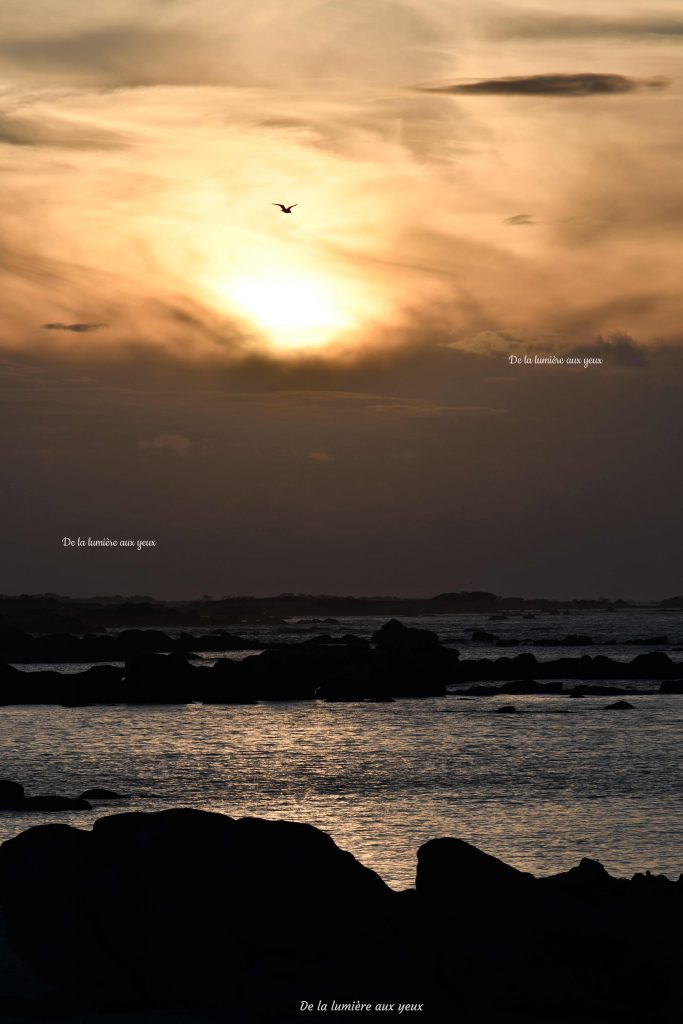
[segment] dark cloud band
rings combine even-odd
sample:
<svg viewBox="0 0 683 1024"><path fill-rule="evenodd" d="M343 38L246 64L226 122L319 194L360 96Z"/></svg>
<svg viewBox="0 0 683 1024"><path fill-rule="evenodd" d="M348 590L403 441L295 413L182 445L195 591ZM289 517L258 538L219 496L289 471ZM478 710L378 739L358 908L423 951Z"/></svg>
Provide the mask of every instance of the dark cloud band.
<svg viewBox="0 0 683 1024"><path fill-rule="evenodd" d="M73 323L69 324L57 322L52 323L47 323L42 325L43 329L57 331L65 331L75 333L86 333L99 330L107 326L107 323Z"/></svg>
<svg viewBox="0 0 683 1024"><path fill-rule="evenodd" d="M615 74L591 73L579 73L577 74L542 74L526 76L485 79L470 82L420 87L420 91L459 95L489 95L583 97L599 95L628 93L645 88L662 88L669 83L661 78L638 80Z"/></svg>

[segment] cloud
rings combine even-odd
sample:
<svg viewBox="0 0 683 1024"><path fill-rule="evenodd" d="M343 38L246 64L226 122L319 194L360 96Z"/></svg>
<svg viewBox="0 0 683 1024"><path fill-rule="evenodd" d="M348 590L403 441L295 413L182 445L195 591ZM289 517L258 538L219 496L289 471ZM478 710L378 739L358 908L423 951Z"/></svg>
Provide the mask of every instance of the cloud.
<svg viewBox="0 0 683 1024"><path fill-rule="evenodd" d="M215 54L191 30L165 29L132 23L128 25L41 35L7 36L0 41L0 64L22 75L61 76L71 80L107 86L191 85L225 81L225 75L216 68Z"/></svg>
<svg viewBox="0 0 683 1024"><path fill-rule="evenodd" d="M504 219L503 223L513 226L527 226L537 224L532 215L525 213L519 213L521 214L514 215Z"/></svg>
<svg viewBox="0 0 683 1024"><path fill-rule="evenodd" d="M101 0L88 11L80 0L60 20L48 12L37 25L35 15L17 13L0 35L0 68L23 78L60 79L115 88L160 85L188 85L296 83L311 77L323 89L336 78L351 76L386 86L389 81L397 85L408 62L417 75L432 74L435 62L434 50L455 39L458 18L450 11L439 10L438 5L417 6L412 0L388 0L372 6L364 0L293 0L285 6L281 0L259 0L252 10L240 0L184 0L162 14L150 10L150 3L133 5L123 0L111 0L109 11L99 12L107 0Z"/></svg>
<svg viewBox="0 0 683 1024"><path fill-rule="evenodd" d="M393 415L403 417L411 417L428 419L435 418L497 416L506 413L505 409L482 406L463 406L441 405L432 402L416 400L402 400L400 401L384 401L378 404L368 406L368 411L384 416Z"/></svg>
<svg viewBox="0 0 683 1024"><path fill-rule="evenodd" d="M86 333L99 330L108 326L106 323L70 323L70 324L58 322L48 323L42 325L44 330L59 331L65 331L75 333Z"/></svg>
<svg viewBox="0 0 683 1024"><path fill-rule="evenodd" d="M566 97L575 98L598 95L628 93L644 88L662 88L668 84L667 80L660 78L645 80L639 80L616 74L594 73L559 74L554 73L479 80L471 82L419 87L420 91L458 95L494 95Z"/></svg>
<svg viewBox="0 0 683 1024"><path fill-rule="evenodd" d="M48 147L75 149L116 149L128 143L126 136L84 122L80 123L62 118L55 118L42 122L34 118L19 117L11 113L0 112L0 144L19 146Z"/></svg>
<svg viewBox="0 0 683 1024"><path fill-rule="evenodd" d="M151 439L141 440L139 443L140 450L147 452L171 452L181 458L187 456L192 447L192 443L190 439L184 435L178 434L162 433Z"/></svg>
<svg viewBox="0 0 683 1024"><path fill-rule="evenodd" d="M580 350L576 348L567 351L567 355L596 356L602 357L605 363L631 369L642 369L650 365L653 353L659 354L662 350L663 346L654 346L652 350L648 350L627 334L616 332L606 338L600 337L591 345L585 347Z"/></svg>
<svg viewBox="0 0 683 1024"><path fill-rule="evenodd" d="M455 417L471 417L494 416L506 413L505 409L476 405L457 405L441 403L424 398L414 398L401 395L345 391L313 390L305 391L294 390L270 393L268 403L272 407L274 401L293 404L299 411L308 407L317 407L322 410L330 409L333 422L337 422L341 416L369 415L374 418L392 418L437 419ZM323 453L309 453L309 458Z"/></svg>
<svg viewBox="0 0 683 1024"><path fill-rule="evenodd" d="M621 38L637 39L668 38L674 39L683 37L683 17L664 14L650 14L642 16L619 16L615 17L586 14L551 14L540 11L520 10L507 16L498 15L489 25L489 34L496 37L528 39L584 39Z"/></svg>
<svg viewBox="0 0 683 1024"><path fill-rule="evenodd" d="M676 333L683 311L676 271L683 208L678 187L683 159L674 95L633 91L668 64L642 53L630 72L619 50L604 48L600 63L559 64L554 51L540 70L606 67L629 75L538 75L538 53L506 51L504 70L517 78L493 78L502 65L490 42L470 36L471 48L459 54L452 34L438 34L440 1L389 0L370 7L362 0L295 0L287 17L279 0L259 0L258 15L234 0L184 0L169 18L150 18L147 4L136 14L131 0L105 0L86 13L80 0L65 0L56 14L36 22L16 0L12 20L0 15L0 66L7 84L0 89L0 129L17 147L2 154L10 165L0 202L0 285L7 297L0 312L0 345L98 365L130 357L161 379L165 361L225 368L249 388L285 386L290 372L332 388L355 387L351 366L390 365L415 351L510 328L577 344L621 329L648 342ZM323 322L321 347L298 345L297 327L280 330L268 292L312 294ZM604 101L558 102L446 102L437 91L464 88L553 97L607 94ZM407 48L414 20L393 18L405 6L424 22L415 82L433 83L437 93L393 87L405 82L404 43ZM53 150L61 143L85 147L95 128L127 141L126 146L81 153ZM219 78L233 83L215 85L211 57L228 27L232 35ZM268 214L270 202L287 195L300 204L293 219ZM355 34L362 52L341 45L333 29L351 32L367 23L374 31ZM389 23L391 41L369 73L372 45ZM190 68L198 39L208 63L201 79ZM336 61L321 72L317 44L321 39ZM395 418L413 384L396 382ZM487 405L486 397L462 394L452 404ZM177 83L135 90L120 87L146 81ZM39 329L41 308L57 320ZM109 326L79 322L93 313ZM626 99L611 101L613 89L626 89ZM537 232L506 231L506 227L533 226ZM374 391L377 381L367 376L362 389ZM438 414L403 410L405 418ZM33 145L54 146L36 155Z"/></svg>
<svg viewBox="0 0 683 1024"><path fill-rule="evenodd" d="M319 463L328 463L334 461L334 456L324 451L312 451L307 454L308 460Z"/></svg>

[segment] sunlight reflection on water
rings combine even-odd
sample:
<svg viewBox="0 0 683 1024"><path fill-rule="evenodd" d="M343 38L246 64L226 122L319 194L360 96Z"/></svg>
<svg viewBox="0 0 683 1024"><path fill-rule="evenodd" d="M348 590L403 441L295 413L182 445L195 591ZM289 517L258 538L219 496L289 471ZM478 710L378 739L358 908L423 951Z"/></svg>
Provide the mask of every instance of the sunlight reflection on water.
<svg viewBox="0 0 683 1024"><path fill-rule="evenodd" d="M510 700L439 698L380 704L287 703L229 707L193 705L173 707L3 707L0 740L4 753L2 774L23 783L29 794L56 792L73 796L96 785L134 794L125 804L103 805L91 813L36 815L0 814L0 838L5 839L31 825L57 819L85 827L102 814L130 808L149 810L181 805L222 811L235 816L253 815L297 819L317 825L397 888L413 885L417 846L436 835L452 835L468 840L522 869L545 873L566 869L583 856L597 856L612 873L627 875L646 868L676 877L683 868L681 799L683 771L678 739L683 718L683 697L634 697L635 711L604 713L605 698L513 697L523 715L497 715L493 709Z"/></svg>

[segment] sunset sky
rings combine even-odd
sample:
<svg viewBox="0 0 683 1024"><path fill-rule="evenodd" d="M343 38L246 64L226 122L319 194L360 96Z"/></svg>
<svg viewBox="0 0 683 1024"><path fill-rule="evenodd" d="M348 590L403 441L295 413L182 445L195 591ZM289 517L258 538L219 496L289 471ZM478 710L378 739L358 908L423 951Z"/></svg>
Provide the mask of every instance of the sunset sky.
<svg viewBox="0 0 683 1024"><path fill-rule="evenodd" d="M681 397L683 170L681 125L683 14L679 0L647 3L485 0L253 0L3 0L0 10L0 320L3 592L144 593L162 597L293 591L413 595L474 588L519 595L661 597L680 592L682 486L677 464L683 417ZM158 548L145 551L64 551L62 536L157 538ZM600 357L603 365L510 365L510 356ZM273 203L298 204L285 216Z"/></svg>

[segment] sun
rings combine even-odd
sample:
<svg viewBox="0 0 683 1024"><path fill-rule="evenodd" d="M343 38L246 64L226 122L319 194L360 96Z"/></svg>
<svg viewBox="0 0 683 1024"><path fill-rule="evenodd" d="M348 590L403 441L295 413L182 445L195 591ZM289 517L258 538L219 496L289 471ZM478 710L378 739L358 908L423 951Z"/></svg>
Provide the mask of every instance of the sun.
<svg viewBox="0 0 683 1024"><path fill-rule="evenodd" d="M313 275L293 274L284 272L249 276L236 276L222 291L234 309L266 335L271 345L280 350L296 350L323 347L354 327L355 319L332 284Z"/></svg>

